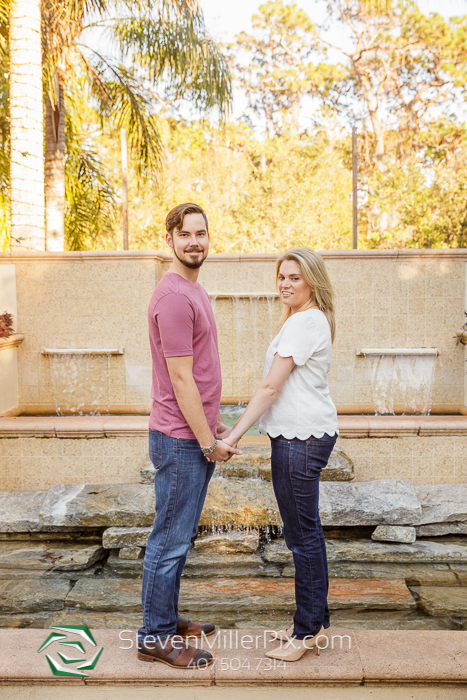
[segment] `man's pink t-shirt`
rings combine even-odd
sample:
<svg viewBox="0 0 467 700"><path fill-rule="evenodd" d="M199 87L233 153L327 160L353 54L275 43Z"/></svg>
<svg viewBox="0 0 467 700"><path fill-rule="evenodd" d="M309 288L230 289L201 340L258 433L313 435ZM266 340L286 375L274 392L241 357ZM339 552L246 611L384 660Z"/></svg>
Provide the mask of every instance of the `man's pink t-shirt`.
<svg viewBox="0 0 467 700"><path fill-rule="evenodd" d="M193 284L176 273L166 273L157 285L150 302L148 312L149 332L153 371L152 378L152 404L149 427L175 438L195 439L178 405L170 379L165 358L193 355L193 377L200 393L205 415L213 433L215 434L221 395L221 372L215 320L208 294L199 283Z"/></svg>

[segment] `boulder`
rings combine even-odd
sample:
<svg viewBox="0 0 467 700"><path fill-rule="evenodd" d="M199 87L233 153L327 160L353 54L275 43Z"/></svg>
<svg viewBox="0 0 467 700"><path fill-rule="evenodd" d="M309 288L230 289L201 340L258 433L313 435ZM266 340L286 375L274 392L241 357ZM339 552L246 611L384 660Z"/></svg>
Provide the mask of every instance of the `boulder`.
<svg viewBox="0 0 467 700"><path fill-rule="evenodd" d="M154 490L152 486L143 484L100 485L84 484L58 485L49 489L39 512L39 519L42 527L58 527L72 529L84 527L137 526L151 526L154 519Z"/></svg>
<svg viewBox="0 0 467 700"><path fill-rule="evenodd" d="M142 578L144 558L134 559L124 559L118 556L118 550L114 550L109 556L103 571L104 576L128 578Z"/></svg>
<svg viewBox="0 0 467 700"><path fill-rule="evenodd" d="M186 565L184 571L184 576L193 577L232 577L236 578L243 577L252 577L256 578L267 577L280 577L281 573L279 567L273 564L264 562L258 554L237 552L239 553L221 554L217 552L208 551L199 553L198 549L192 549L188 554Z"/></svg>
<svg viewBox="0 0 467 700"><path fill-rule="evenodd" d="M321 472L320 481L349 481L354 479L354 466L352 461L341 447L335 445L326 468Z"/></svg>
<svg viewBox="0 0 467 700"><path fill-rule="evenodd" d="M455 576L458 583L462 586L467 586L467 563L453 563L449 565L451 570Z"/></svg>
<svg viewBox="0 0 467 700"><path fill-rule="evenodd" d="M32 627L33 628L42 628L47 627L51 614L47 612L41 612L37 613L28 613L18 614L0 615L0 628L20 629Z"/></svg>
<svg viewBox="0 0 467 700"><path fill-rule="evenodd" d="M420 587L412 587L411 589L417 599L420 606L427 614L437 617L448 616L467 618L467 587L436 587L422 586Z"/></svg>
<svg viewBox="0 0 467 700"><path fill-rule="evenodd" d="M231 611L241 614L245 611L293 611L295 607L294 581L287 581L266 579L254 579L250 580L231 578L233 579L214 579L206 581L193 580L182 582L180 594L180 610L192 613L206 611L220 612Z"/></svg>
<svg viewBox="0 0 467 700"><path fill-rule="evenodd" d="M225 525L232 526L238 525L246 527L272 525L281 525L281 520L271 482L259 478L249 479L214 477L210 483L203 511L201 516L200 525L214 528Z"/></svg>
<svg viewBox="0 0 467 700"><path fill-rule="evenodd" d="M141 599L141 581L129 579L80 579L69 593L66 599L66 608L78 608L83 616L83 611L108 612L141 612L142 608Z"/></svg>
<svg viewBox="0 0 467 700"><path fill-rule="evenodd" d="M147 540L152 530L152 527L111 527L104 531L102 539L102 544L105 549L117 549L125 547L146 547Z"/></svg>
<svg viewBox="0 0 467 700"><path fill-rule="evenodd" d="M133 639L134 645L137 631L143 625L143 617L142 613L107 613L91 612L87 611L85 622L91 630L100 629L109 629L128 630L133 631ZM46 623L46 628L51 628L57 626L66 626L83 624L83 612L74 610L64 610L52 614L48 619ZM123 637L129 637L131 634L124 634Z"/></svg>
<svg viewBox="0 0 467 700"><path fill-rule="evenodd" d="M154 491L150 484L74 484L54 486L46 492L3 492L2 497L6 511L1 515L4 532L25 531L77 531L83 528L119 527L136 528L151 528L154 517ZM321 484L320 513L323 526L348 526L415 523L420 515L420 507L411 483L399 480L382 480L365 482L325 482ZM200 524L212 528L223 526L259 527L270 525L282 525L271 482L260 478L218 477L211 480ZM24 505L26 514L22 516L20 512ZM104 541L113 548L116 544ZM141 544L135 542L135 546L145 546ZM127 543L120 546L132 546Z"/></svg>
<svg viewBox="0 0 467 700"><path fill-rule="evenodd" d="M404 579L407 585L450 586L458 585L458 579L448 564L425 564L370 562L338 562L329 562L329 576L335 578L380 579ZM285 577L287 569L288 575L294 575L293 566L286 566L281 574Z"/></svg>
<svg viewBox="0 0 467 700"><path fill-rule="evenodd" d="M324 526L349 526L391 524L410 524L420 516L420 505L414 491L413 485L407 481L390 479L377 481L344 483L334 482L324 482L320 488L320 513L321 521ZM248 479L218 477L211 480L200 524L215 527L225 525L257 526L270 525L281 525L281 520L271 483L258 478Z"/></svg>
<svg viewBox="0 0 467 700"><path fill-rule="evenodd" d="M154 483L155 468L148 458L148 460L141 469L140 472L143 483Z"/></svg>
<svg viewBox="0 0 467 700"><path fill-rule="evenodd" d="M264 550L264 558L266 561L280 564L293 564L293 556L291 551L286 546L285 540L281 539L271 541L267 544Z"/></svg>
<svg viewBox="0 0 467 700"><path fill-rule="evenodd" d="M242 446L242 455L235 456L226 463L217 463L216 468L216 475L231 478L260 478L271 482L271 449L269 445L254 445L252 446ZM332 452L327 467L321 472L321 481L348 481L354 479L354 470L352 461L346 454L342 448L335 446ZM149 467L145 467L145 474L149 474ZM152 473L152 481L154 477Z"/></svg>
<svg viewBox="0 0 467 700"><path fill-rule="evenodd" d="M415 492L420 502L421 508L421 513L419 518L413 520L411 524L418 525L422 525L432 523L463 522L467 521L467 484L437 484L433 485L414 486Z"/></svg>
<svg viewBox="0 0 467 700"><path fill-rule="evenodd" d="M67 571L78 570L87 568L103 557L104 550L100 545L72 544L60 542L34 542L28 543L11 541L13 542L0 542L0 565L1 569L51 570L58 570Z"/></svg>
<svg viewBox="0 0 467 700"><path fill-rule="evenodd" d="M124 547L119 550L118 556L120 559L131 560L138 560L144 558L144 550L139 547Z"/></svg>
<svg viewBox="0 0 467 700"><path fill-rule="evenodd" d="M418 537L434 537L448 535L452 534L467 535L467 521L465 522L459 522L437 523L422 525L416 527L416 533Z"/></svg>
<svg viewBox="0 0 467 700"><path fill-rule="evenodd" d="M39 511L47 495L47 490L41 490L39 491L0 491L0 532L9 533L15 533L32 532L42 529L39 522Z"/></svg>
<svg viewBox="0 0 467 700"><path fill-rule="evenodd" d="M401 611L355 610L342 609L333 612L331 622L333 627L340 629L395 630L439 630L454 629L453 625L449 624L449 620L441 618L432 618L419 611Z"/></svg>
<svg viewBox="0 0 467 700"><path fill-rule="evenodd" d="M328 605L333 610L352 607L352 608L375 609L407 610L416 608L416 604L404 580L393 580L331 579L329 584Z"/></svg>
<svg viewBox="0 0 467 700"><path fill-rule="evenodd" d="M0 613L15 613L49 611L60 610L64 608L64 601L71 588L71 584L66 580L48 580L42 579L8 580L0 581Z"/></svg>
<svg viewBox="0 0 467 700"><path fill-rule="evenodd" d="M103 561L101 560L96 565L92 565L88 568L84 569L63 570L51 568L52 569L26 569L22 568L6 569L0 569L0 580L13 580L36 579L41 578L45 580L58 579L69 581L75 581L83 577L95 577L100 574L103 568Z"/></svg>
<svg viewBox="0 0 467 700"><path fill-rule="evenodd" d="M266 445L242 446L242 455L236 455L227 462L216 464L216 476L243 478L260 478L271 482L271 449L269 444Z"/></svg>
<svg viewBox="0 0 467 700"><path fill-rule="evenodd" d="M345 483L323 483L320 487L320 517L323 526L337 525L341 526L411 524L420 516L420 506L412 484L407 481L392 479L361 482Z"/></svg>
<svg viewBox="0 0 467 700"><path fill-rule="evenodd" d="M416 541L416 531L414 527L406 526L399 526L381 525L376 527L370 538L376 541L386 541L410 544Z"/></svg>
<svg viewBox="0 0 467 700"><path fill-rule="evenodd" d="M182 613L202 615L231 612L237 615L243 611L249 614L262 611L266 613L285 611L292 613L295 609L294 581L271 580L267 578L249 580L241 579L182 580L180 594L179 608ZM415 605L413 598L403 581L358 581L333 579L330 583L329 596L329 607L333 609L348 608L362 608L404 610L413 609ZM141 612L141 581L103 579L99 580L81 579L67 597L66 604L68 608L79 607L80 611L107 612Z"/></svg>
<svg viewBox="0 0 467 700"><path fill-rule="evenodd" d="M456 544L442 544L437 542L423 541L418 541L412 544L384 543L367 540L342 540L332 539L326 541L327 558L329 562L366 562L397 563L414 563L418 562L447 564L454 563L467 563L467 548ZM284 540L274 540L265 547L264 554L265 561L281 564L293 564L292 554L287 548Z"/></svg>
<svg viewBox="0 0 467 700"><path fill-rule="evenodd" d="M264 562L259 555L242 553L225 555L214 552L208 552L200 554L192 548L188 554L183 576L191 578L196 577L210 578L217 577L256 577L280 577L280 567ZM108 558L105 570L111 575L116 575L128 578L142 577L143 567L143 559L133 560L123 559L113 553Z"/></svg>
<svg viewBox="0 0 467 700"><path fill-rule="evenodd" d="M467 548L456 544L443 544L435 542L419 541L412 544L384 543L365 540L327 540L326 545L328 560L333 562L338 561L355 561L405 563L423 562L428 563L442 563L447 564L453 562L467 563Z"/></svg>
<svg viewBox="0 0 467 700"><path fill-rule="evenodd" d="M404 579L407 585L444 586L452 586L459 585L460 577L457 572L451 570L454 565L444 564L417 564L401 563L397 564L374 562L329 562L328 570L330 578L373 579ZM294 578L295 574L294 565L286 565L282 571L282 577Z"/></svg>
<svg viewBox="0 0 467 700"><path fill-rule="evenodd" d="M195 546L197 553L202 553L215 552L220 554L243 553L255 553L259 546L259 533L254 531L234 530L219 534L204 533L196 539Z"/></svg>

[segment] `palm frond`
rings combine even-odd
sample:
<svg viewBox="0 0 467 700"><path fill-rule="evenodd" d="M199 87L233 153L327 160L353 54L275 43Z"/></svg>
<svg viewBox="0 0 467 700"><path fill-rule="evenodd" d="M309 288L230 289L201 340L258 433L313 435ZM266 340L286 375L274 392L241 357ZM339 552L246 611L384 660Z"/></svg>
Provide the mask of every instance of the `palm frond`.
<svg viewBox="0 0 467 700"><path fill-rule="evenodd" d="M127 129L130 152L137 175L145 175L151 172L155 177L161 166L161 157L162 147L157 125L157 118L153 111L153 104L150 95L146 92L137 76L123 65L115 63L110 59L94 52L90 57L83 56L83 61L89 77L91 92L97 103L101 116L110 118L117 127Z"/></svg>
<svg viewBox="0 0 467 700"><path fill-rule="evenodd" d="M67 126L66 187L65 232L68 250L75 250L91 249L96 242L106 231L110 233L114 217L116 202L115 193L108 181L103 165L94 149L90 146L85 144L85 140L80 132L79 116L67 112Z"/></svg>
<svg viewBox="0 0 467 700"><path fill-rule="evenodd" d="M163 80L171 99L187 99L200 109L218 106L221 114L231 99L231 82L229 69L226 60L215 43L206 32L200 15L183 17L183 21L137 17L118 21L109 30L124 56L129 56L134 63L145 69L150 80L154 83Z"/></svg>

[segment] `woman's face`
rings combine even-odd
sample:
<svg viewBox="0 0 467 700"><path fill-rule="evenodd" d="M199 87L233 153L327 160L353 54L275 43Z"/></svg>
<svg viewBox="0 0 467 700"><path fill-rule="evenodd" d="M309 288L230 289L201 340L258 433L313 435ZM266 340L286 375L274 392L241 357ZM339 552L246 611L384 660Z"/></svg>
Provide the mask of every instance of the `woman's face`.
<svg viewBox="0 0 467 700"><path fill-rule="evenodd" d="M281 263L279 271L278 282L279 293L283 303L290 307L293 313L301 310L309 305L310 299L313 295L313 291L303 277L300 266L295 260L286 260Z"/></svg>

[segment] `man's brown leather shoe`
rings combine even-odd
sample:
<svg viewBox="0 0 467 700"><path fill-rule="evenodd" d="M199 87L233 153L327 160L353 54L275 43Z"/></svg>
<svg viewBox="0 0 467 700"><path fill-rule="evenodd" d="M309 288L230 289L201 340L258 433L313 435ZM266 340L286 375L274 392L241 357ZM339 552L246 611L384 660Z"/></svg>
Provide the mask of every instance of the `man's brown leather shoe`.
<svg viewBox="0 0 467 700"><path fill-rule="evenodd" d="M197 637L201 637L202 635L209 636L215 632L215 626L211 623L203 623L179 617L176 630L176 634L182 637L192 636Z"/></svg>
<svg viewBox="0 0 467 700"><path fill-rule="evenodd" d="M153 641L154 637L148 635L145 641L139 643L137 655L139 660L151 662L161 662L173 667L183 669L204 668L213 663L214 659L212 655L207 651L195 648L190 646L179 636L173 635L162 641Z"/></svg>

